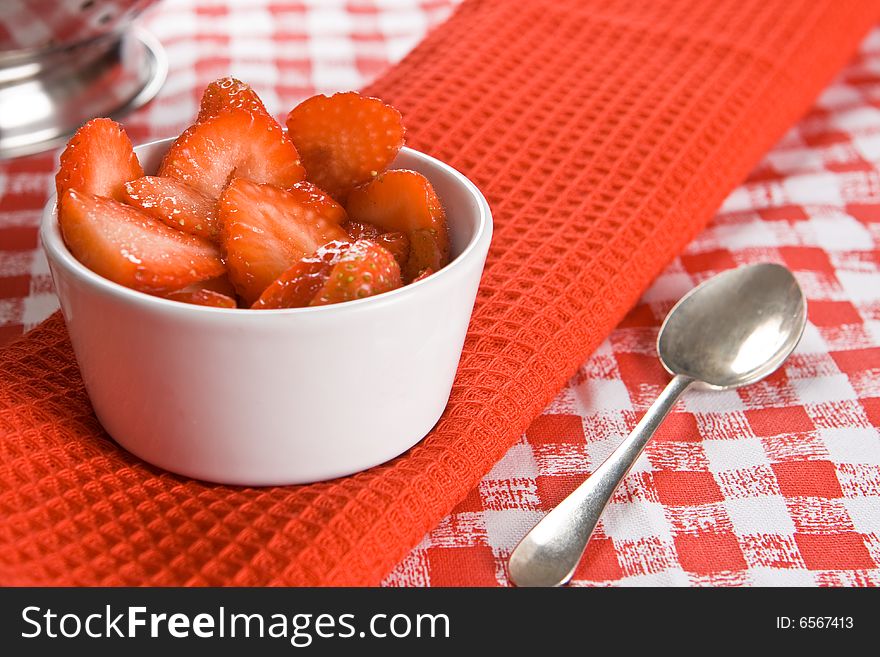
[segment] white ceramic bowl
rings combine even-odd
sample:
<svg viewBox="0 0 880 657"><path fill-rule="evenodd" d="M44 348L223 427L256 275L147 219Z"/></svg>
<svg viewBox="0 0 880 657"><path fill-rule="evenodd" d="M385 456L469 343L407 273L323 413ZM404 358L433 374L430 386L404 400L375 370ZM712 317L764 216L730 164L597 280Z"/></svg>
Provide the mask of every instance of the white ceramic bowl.
<svg viewBox="0 0 880 657"><path fill-rule="evenodd" d="M490 209L482 194L466 177L440 161L404 147L393 167L415 169L430 179L445 208L449 225L453 262L425 280L376 297L324 307L259 311L211 308L175 302L137 292L104 279L78 262L62 243L53 197L43 213L41 236L81 373L98 419L116 442L146 461L176 473L215 482L246 485L272 485L304 483L346 475L380 464L406 451L425 436L440 417L448 401L492 233ZM136 148L146 172L154 171L171 140L162 140Z"/></svg>

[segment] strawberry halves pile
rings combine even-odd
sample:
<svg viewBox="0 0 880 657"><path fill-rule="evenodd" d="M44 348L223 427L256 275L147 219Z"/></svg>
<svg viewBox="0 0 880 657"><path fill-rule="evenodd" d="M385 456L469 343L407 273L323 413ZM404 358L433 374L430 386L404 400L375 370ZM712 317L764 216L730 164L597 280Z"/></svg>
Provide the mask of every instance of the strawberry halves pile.
<svg viewBox="0 0 880 657"><path fill-rule="evenodd" d="M383 293L432 274L449 262L449 243L444 211L429 181L416 171L387 169L404 143L404 129L399 111L381 101L352 92L309 98L288 114L286 133L267 111L253 89L238 80L227 78L212 82L204 92L197 121L171 145L155 176L145 176L127 135L116 122L102 117L86 123L67 144L56 179L59 223L65 243L76 258L99 275L139 291L187 303L232 308L277 309L333 304Z"/></svg>

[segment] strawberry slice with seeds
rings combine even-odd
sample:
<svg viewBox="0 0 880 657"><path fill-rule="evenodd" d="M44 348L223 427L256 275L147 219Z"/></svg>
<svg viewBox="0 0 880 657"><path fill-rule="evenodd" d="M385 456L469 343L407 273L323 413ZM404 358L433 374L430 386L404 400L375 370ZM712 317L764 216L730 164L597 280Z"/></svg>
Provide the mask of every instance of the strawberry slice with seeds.
<svg viewBox="0 0 880 657"><path fill-rule="evenodd" d="M236 308L237 306L235 299L221 293L207 289L200 289L192 291L179 291L168 294L166 298L172 300L195 305L225 308Z"/></svg>
<svg viewBox="0 0 880 657"><path fill-rule="evenodd" d="M365 298L393 290L402 286L399 266L393 255L386 249L369 240L358 240L342 253L330 271L327 281L309 304L315 306L332 304Z"/></svg>
<svg viewBox="0 0 880 657"><path fill-rule="evenodd" d="M333 267L353 243L334 241L319 248L314 254L302 258L282 274L264 290L259 299L252 305L252 309L274 309L304 307L308 305L325 284Z"/></svg>
<svg viewBox="0 0 880 657"><path fill-rule="evenodd" d="M268 114L261 100L249 85L235 78L227 77L213 81L208 85L203 93L200 104L200 109L197 121L201 122L230 109L243 109L255 113Z"/></svg>
<svg viewBox="0 0 880 657"><path fill-rule="evenodd" d="M410 251L404 271L405 280L411 280L425 269L439 270L449 262L449 240L444 210L430 182L421 174L408 170L392 170L383 174L370 183L352 191L345 206L351 221L370 223L385 231L397 231L406 233L409 239Z"/></svg>
<svg viewBox="0 0 880 657"><path fill-rule="evenodd" d="M305 100L291 111L286 121L289 134L299 152L309 180L341 202L345 200L351 189L370 180L389 166L404 143L404 129L401 116L397 110L378 99L363 96L353 91L330 96L318 95Z"/></svg>
<svg viewBox="0 0 880 657"><path fill-rule="evenodd" d="M230 278L237 292L249 306L253 304L267 287L296 262L331 241L348 241L348 237L333 218L345 215L341 209L335 210L322 199L317 203L312 190L295 187L286 191L269 184L259 184L243 179L235 179L225 190L218 201L218 214L221 226L220 243L225 254Z"/></svg>
<svg viewBox="0 0 880 657"><path fill-rule="evenodd" d="M187 233L210 239L216 239L219 228L216 212L216 203L186 184L172 178L153 176L145 176L125 184L121 200L171 227Z"/></svg>
<svg viewBox="0 0 880 657"><path fill-rule="evenodd" d="M158 175L170 177L185 183L209 198L216 199L232 178L246 178L259 183L268 183L281 187L288 187L303 179L305 174L295 147L275 120L266 114L242 109L230 109L193 125L181 134L168 150L159 169Z"/></svg>
<svg viewBox="0 0 880 657"><path fill-rule="evenodd" d="M224 271L217 247L203 239L177 231L131 207L117 201L70 189L65 193L60 202L59 221L64 240L73 255L83 264L96 273L119 284L148 293L167 293L197 282L220 276Z"/></svg>
<svg viewBox="0 0 880 657"><path fill-rule="evenodd" d="M86 193L120 199L125 182L144 176L143 170L135 154L130 140L121 125L107 118L96 118L84 124L69 141L60 158L60 169L56 176L57 199L61 199L66 191L72 188Z"/></svg>
<svg viewBox="0 0 880 657"><path fill-rule="evenodd" d="M410 248L408 236L402 232L384 232L375 225L348 220L341 226L353 240L364 239L370 239L391 252L394 256L401 268L405 267L409 254Z"/></svg>

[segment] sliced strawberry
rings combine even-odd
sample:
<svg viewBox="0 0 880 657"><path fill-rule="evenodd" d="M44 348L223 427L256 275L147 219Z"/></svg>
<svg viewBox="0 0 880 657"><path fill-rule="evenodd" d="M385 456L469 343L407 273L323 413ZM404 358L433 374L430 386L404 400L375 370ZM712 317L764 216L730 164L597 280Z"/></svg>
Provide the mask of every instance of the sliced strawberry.
<svg viewBox="0 0 880 657"><path fill-rule="evenodd" d="M211 199L216 199L227 184L234 177L245 178L262 183L269 183L282 187L288 187L304 178L304 170L300 164L296 148L277 123L270 116L241 109L231 109L197 123L186 130L172 145L165 156L159 170L159 175L174 178L189 185Z"/></svg>
<svg viewBox="0 0 880 657"><path fill-rule="evenodd" d="M216 212L216 203L184 183L172 178L153 176L146 176L125 184L122 197L125 202L169 226L187 233L210 239L216 239L219 228Z"/></svg>
<svg viewBox="0 0 880 657"><path fill-rule="evenodd" d="M173 229L133 208L116 201L71 189L64 194L60 204L59 221L65 243L76 258L95 273L115 282L144 292L157 293L171 292L197 282L220 276L225 271L217 248L208 241Z"/></svg>
<svg viewBox="0 0 880 657"><path fill-rule="evenodd" d="M348 241L348 237L338 224L327 218L326 205L322 203L317 205L311 191L295 187L286 191L268 184L259 184L243 179L236 179L225 190L218 201L218 214L221 226L220 241L225 254L230 278L238 293L248 305L253 304L267 287L294 263L331 241Z"/></svg>
<svg viewBox="0 0 880 657"><path fill-rule="evenodd" d="M434 272L430 267L425 269L416 276L411 282L414 283L423 280L434 273Z"/></svg>
<svg viewBox="0 0 880 657"><path fill-rule="evenodd" d="M390 291L402 286L399 266L391 253L386 249L369 240L359 240L341 255L330 271L327 281L314 297L310 305L314 306L331 304L360 299Z"/></svg>
<svg viewBox="0 0 880 657"><path fill-rule="evenodd" d="M352 239L356 240L361 239L375 239L384 232L376 226L371 224L349 220L342 224L342 227Z"/></svg>
<svg viewBox="0 0 880 657"><path fill-rule="evenodd" d="M402 269L405 267L410 251L409 237L404 233L399 231L393 232L384 232L375 225L350 220L341 225L353 240L364 239L370 239L391 252Z"/></svg>
<svg viewBox="0 0 880 657"><path fill-rule="evenodd" d="M253 113L259 113L268 114L261 100L249 85L231 77L226 77L211 82L206 88L201 98L200 109L197 121L202 122L224 111L237 108L247 110Z"/></svg>
<svg viewBox="0 0 880 657"><path fill-rule="evenodd" d="M404 129L400 112L376 98L365 97L352 91L329 96L317 95L302 102L291 111L287 119L288 133L296 146L306 170L308 179L342 202L353 187L367 182L386 169L396 156L404 142Z"/></svg>
<svg viewBox="0 0 880 657"><path fill-rule="evenodd" d="M313 254L298 261L265 289L258 300L252 305L252 309L269 309L306 307L328 280L332 267L350 247L352 243L335 241L322 246Z"/></svg>
<svg viewBox="0 0 880 657"><path fill-rule="evenodd" d="M180 291L171 293L165 296L168 299L190 304L224 308L236 308L237 306L235 299L215 291L206 289L201 289L193 291Z"/></svg>
<svg viewBox="0 0 880 657"><path fill-rule="evenodd" d="M133 150L131 142L122 127L118 123L107 118L97 118L86 123L72 136L60 158L60 169L56 176L57 199L61 199L67 190L73 188L86 193L120 199L125 182L144 176L143 170Z"/></svg>
<svg viewBox="0 0 880 657"><path fill-rule="evenodd" d="M312 183L307 181L301 181L293 185L289 191L294 194L319 217L324 220L340 225L344 224L347 220L347 215L343 207L330 196Z"/></svg>
<svg viewBox="0 0 880 657"><path fill-rule="evenodd" d="M370 183L353 190L345 207L351 220L373 224L383 230L405 232L409 238L410 252L404 271L405 280L411 280L427 267L437 271L449 262L449 240L444 210L430 182L422 174L407 170L392 170L383 174Z"/></svg>

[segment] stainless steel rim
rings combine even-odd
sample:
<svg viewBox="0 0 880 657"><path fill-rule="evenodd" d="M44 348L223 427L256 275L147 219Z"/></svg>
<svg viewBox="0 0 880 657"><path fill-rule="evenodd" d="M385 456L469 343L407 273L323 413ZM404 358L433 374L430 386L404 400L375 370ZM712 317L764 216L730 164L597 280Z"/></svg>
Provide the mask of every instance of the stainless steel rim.
<svg viewBox="0 0 880 657"><path fill-rule="evenodd" d="M133 28L119 36L119 41L130 39L129 47L139 49L138 55L143 57L142 64L135 70L127 71L133 76L131 92L126 97L108 100L106 104L94 105L94 115L82 117L63 117L56 123L49 126L33 126L33 130L27 130L26 124L21 131L11 134L0 131L0 159L8 159L43 152L64 144L83 122L95 116L106 116L118 118L142 106L155 97L167 78L168 60L163 47L149 32L140 28ZM26 78L5 86L4 93L13 98L17 86L24 88L39 84L40 80ZM121 57L109 62L108 67L124 68L126 64ZM75 103L75 98L69 102Z"/></svg>

